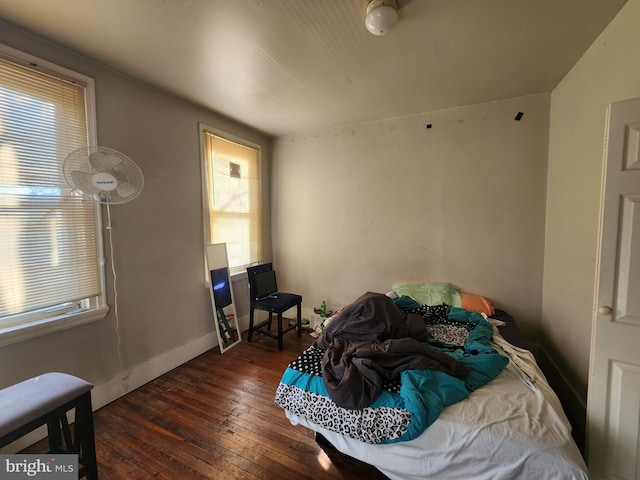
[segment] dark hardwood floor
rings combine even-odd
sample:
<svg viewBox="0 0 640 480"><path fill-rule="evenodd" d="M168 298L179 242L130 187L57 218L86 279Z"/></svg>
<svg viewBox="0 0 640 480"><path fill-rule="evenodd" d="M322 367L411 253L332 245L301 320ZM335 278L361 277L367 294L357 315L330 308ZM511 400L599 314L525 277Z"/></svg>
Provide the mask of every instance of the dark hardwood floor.
<svg viewBox="0 0 640 480"><path fill-rule="evenodd" d="M368 479L368 475L337 468L315 442L313 432L301 426L292 426L281 409L273 404L275 392L281 375L288 363L315 340L305 332L300 340L293 331L285 335L284 349L278 352L276 340L255 334L252 343L246 343L246 332L241 343L222 354L216 349L211 350L100 409L94 412L95 435L100 480L167 479L342 479L349 480ZM37 453L43 442L26 449L24 453Z"/></svg>

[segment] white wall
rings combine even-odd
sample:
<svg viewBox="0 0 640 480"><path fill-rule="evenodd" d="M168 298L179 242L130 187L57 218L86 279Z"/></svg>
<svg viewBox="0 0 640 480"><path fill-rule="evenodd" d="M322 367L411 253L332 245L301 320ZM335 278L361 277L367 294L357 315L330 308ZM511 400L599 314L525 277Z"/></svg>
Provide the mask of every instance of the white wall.
<svg viewBox="0 0 640 480"><path fill-rule="evenodd" d="M198 122L202 122L264 146L264 163L269 164L270 139L264 135L230 120L124 76L4 23L0 23L0 42L94 78L96 87L98 139L100 144L127 153L141 168L145 177L144 192L132 202L111 207L118 294L119 324L122 362L129 379L124 385L125 391L133 388L217 344L214 334L210 298L204 283L204 255ZM122 394L115 319L113 308L106 319L0 348L0 388L48 371L60 371L79 376L96 385L94 404L99 406ZM112 275L107 267L108 304L114 306ZM238 284L237 299L247 295L245 286ZM111 260L105 231L107 263ZM268 184L263 190L268 197Z"/></svg>
<svg viewBox="0 0 640 480"><path fill-rule="evenodd" d="M283 287L301 293L306 312L325 299L330 307L339 308L366 291L387 292L394 283L432 281L452 282L468 292L484 295L520 319L531 340L538 330L541 309L546 170L548 139L549 94L521 98L278 138L274 142L272 174L272 222L275 264ZM525 113L521 121L513 120L518 111Z"/></svg>
<svg viewBox="0 0 640 480"><path fill-rule="evenodd" d="M612 102L640 96L640 63L637 58L640 44L640 0L630 0L552 93L549 150L549 177L547 189L547 220L542 317L544 336L543 345L578 395L585 401L588 379L598 231L603 161L603 145L607 107Z"/></svg>

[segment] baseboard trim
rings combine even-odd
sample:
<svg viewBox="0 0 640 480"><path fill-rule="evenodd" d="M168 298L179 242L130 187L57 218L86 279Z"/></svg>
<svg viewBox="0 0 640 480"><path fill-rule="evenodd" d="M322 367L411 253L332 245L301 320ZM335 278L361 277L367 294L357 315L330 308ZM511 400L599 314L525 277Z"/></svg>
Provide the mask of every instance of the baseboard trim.
<svg viewBox="0 0 640 480"><path fill-rule="evenodd" d="M214 331L169 351L165 352L153 358L123 372L121 376L114 377L100 384L94 385L92 392L92 406L94 411L108 404L160 376L218 345L217 337ZM6 446L0 449L0 454L9 454L16 453L46 437L47 433L46 425L35 430ZM68 416L70 424L75 419L72 411Z"/></svg>
<svg viewBox="0 0 640 480"><path fill-rule="evenodd" d="M94 387L92 394L92 402L94 411L132 391L184 363L218 345L216 335L211 332L207 334L181 346L157 356L123 372L122 377L114 377L103 383Z"/></svg>

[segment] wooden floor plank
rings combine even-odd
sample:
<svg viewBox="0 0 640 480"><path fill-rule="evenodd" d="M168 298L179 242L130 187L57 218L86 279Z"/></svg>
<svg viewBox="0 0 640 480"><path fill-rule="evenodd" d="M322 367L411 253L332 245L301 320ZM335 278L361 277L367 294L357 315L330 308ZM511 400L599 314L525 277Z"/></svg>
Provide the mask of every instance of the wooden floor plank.
<svg viewBox="0 0 640 480"><path fill-rule="evenodd" d="M293 331L286 335L283 350L278 350L276 340L256 334L252 343L244 341L222 354L216 349L211 350L100 409L94 413L94 421L99 475L101 480L173 479L188 480L214 479L281 480L365 480L368 476L337 468L315 442L313 432L301 426L292 426L281 408L274 405L275 392L280 378L289 362L315 340L306 334L298 338ZM46 450L45 441L41 441L23 452L34 453Z"/></svg>

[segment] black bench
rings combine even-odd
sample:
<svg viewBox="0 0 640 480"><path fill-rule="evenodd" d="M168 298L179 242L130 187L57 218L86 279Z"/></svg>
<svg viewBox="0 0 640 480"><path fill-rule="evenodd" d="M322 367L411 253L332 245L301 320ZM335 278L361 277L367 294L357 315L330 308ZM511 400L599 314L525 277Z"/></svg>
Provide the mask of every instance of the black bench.
<svg viewBox="0 0 640 480"><path fill-rule="evenodd" d="M3 447L41 426L47 424L49 449L48 454L77 454L79 458L79 478L85 477L89 480L98 480L91 400L92 385L74 376L62 373L51 372L24 381L0 390L0 447ZM67 412L75 408L75 421L72 435L67 418Z"/></svg>

